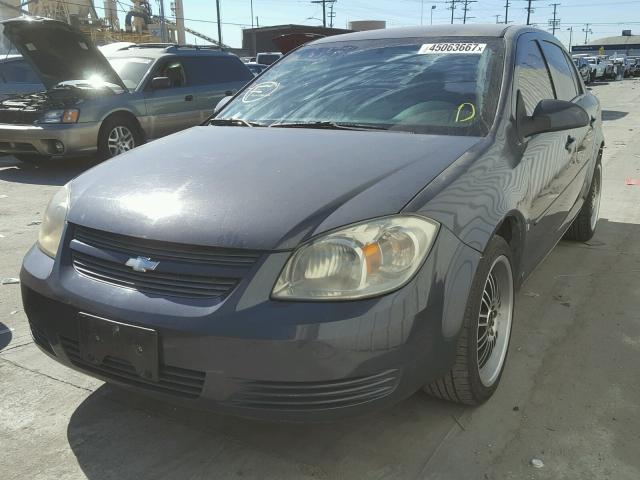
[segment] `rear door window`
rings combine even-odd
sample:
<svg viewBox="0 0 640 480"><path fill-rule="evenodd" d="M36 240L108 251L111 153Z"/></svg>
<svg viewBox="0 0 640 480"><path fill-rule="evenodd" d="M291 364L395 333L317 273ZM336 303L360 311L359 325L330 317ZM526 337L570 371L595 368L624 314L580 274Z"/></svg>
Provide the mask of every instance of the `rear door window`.
<svg viewBox="0 0 640 480"><path fill-rule="evenodd" d="M6 83L35 84L41 83L40 80L30 65L25 60L18 60L6 62L0 65L0 72L3 78Z"/></svg>
<svg viewBox="0 0 640 480"><path fill-rule="evenodd" d="M538 103L542 100L555 98L552 82L545 62L538 44L535 40L524 38L518 43L516 57L516 88L520 90L525 104L527 115L531 116Z"/></svg>
<svg viewBox="0 0 640 480"><path fill-rule="evenodd" d="M546 41L541 42L543 51L549 67L557 95L557 99L570 101L579 95L579 90L573 73L574 69L569 64L567 58L562 49L558 46Z"/></svg>
<svg viewBox="0 0 640 480"><path fill-rule="evenodd" d="M189 84L193 86L204 85L242 81L246 82L253 78L253 74L248 69L239 59L231 56L194 56L182 58Z"/></svg>

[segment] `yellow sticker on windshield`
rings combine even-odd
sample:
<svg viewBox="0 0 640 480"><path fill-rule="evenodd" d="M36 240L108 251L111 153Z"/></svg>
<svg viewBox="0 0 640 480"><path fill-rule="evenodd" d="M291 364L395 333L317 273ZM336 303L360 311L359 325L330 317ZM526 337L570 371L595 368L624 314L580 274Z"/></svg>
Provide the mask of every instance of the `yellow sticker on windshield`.
<svg viewBox="0 0 640 480"><path fill-rule="evenodd" d="M423 44L417 54L482 54L486 48L486 43L431 43L429 44Z"/></svg>

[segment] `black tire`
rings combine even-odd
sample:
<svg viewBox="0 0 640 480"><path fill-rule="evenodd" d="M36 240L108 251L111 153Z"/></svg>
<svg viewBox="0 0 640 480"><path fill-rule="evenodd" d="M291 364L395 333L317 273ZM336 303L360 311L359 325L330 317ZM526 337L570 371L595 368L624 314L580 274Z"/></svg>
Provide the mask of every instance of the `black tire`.
<svg viewBox="0 0 640 480"><path fill-rule="evenodd" d="M598 160L593 175L590 188L583 205L580 211L563 237L567 240L585 242L591 239L595 233L599 216L599 211L602 183L602 170L601 161Z"/></svg>
<svg viewBox="0 0 640 480"><path fill-rule="evenodd" d="M132 149L143 143L143 137L136 122L124 115L114 115L106 119L101 126L98 138L98 159L105 160L113 157L120 153L124 153L124 146L121 152L114 152L110 146L110 137L116 128L124 129L131 134L131 145L127 150Z"/></svg>
<svg viewBox="0 0 640 480"><path fill-rule="evenodd" d="M515 294L515 286L513 282L512 263L512 255L510 247L502 237L494 236L488 245L477 269L467 302L462 329L458 339L457 347L456 360L451 369L441 378L425 386L423 390L432 396L445 400L468 405L478 405L489 399L497 389L506 361L510 340L511 328L513 321L513 309ZM492 267L498 260L506 258L509 268L509 276L511 283L511 300L509 310L511 315L504 354L497 376L490 385L485 385L481 379L478 355L478 338L480 333L479 322L485 286L488 282L488 277Z"/></svg>
<svg viewBox="0 0 640 480"><path fill-rule="evenodd" d="M15 154L14 157L24 163L31 165L39 165L49 159L49 157L43 155L33 154Z"/></svg>

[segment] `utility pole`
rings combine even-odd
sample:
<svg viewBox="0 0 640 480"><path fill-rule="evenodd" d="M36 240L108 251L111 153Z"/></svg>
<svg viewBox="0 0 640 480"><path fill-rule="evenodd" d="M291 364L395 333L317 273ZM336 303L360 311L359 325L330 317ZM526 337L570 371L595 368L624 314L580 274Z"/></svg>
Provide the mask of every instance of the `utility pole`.
<svg viewBox="0 0 640 480"><path fill-rule="evenodd" d="M468 17L467 14L469 10L469 5L470 3L474 3L478 0L464 0L463 13L463 24L467 24L466 23L467 18L475 18L473 17Z"/></svg>
<svg viewBox="0 0 640 480"><path fill-rule="evenodd" d="M505 7L505 19L504 24L506 25L508 22L508 14L509 8L511 5L509 0L506 0Z"/></svg>
<svg viewBox="0 0 640 480"><path fill-rule="evenodd" d="M573 37L573 27L574 29L573 25L572 27L566 29L570 32L569 45L569 52L571 52L572 43Z"/></svg>
<svg viewBox="0 0 640 480"><path fill-rule="evenodd" d="M326 5L335 3L336 0L313 0L309 3L316 4L321 4L322 6L322 11L323 27L327 28L327 24L326 20L327 18L326 11Z"/></svg>
<svg viewBox="0 0 640 480"><path fill-rule="evenodd" d="M252 28L254 28L254 15L253 4L253 0L250 0L251 18L252 24L251 22Z"/></svg>
<svg viewBox="0 0 640 480"><path fill-rule="evenodd" d="M455 23L454 22L454 16L456 5L456 3L460 0L449 0L445 3L450 3L451 5L450 7L446 7L451 10L451 24Z"/></svg>
<svg viewBox="0 0 640 480"><path fill-rule="evenodd" d="M538 0L526 0L528 1L528 5L526 9L527 11L527 25L531 25L530 19L531 17L531 12L532 14L534 10L532 7L532 2Z"/></svg>
<svg viewBox="0 0 640 480"><path fill-rule="evenodd" d="M585 32L585 39L584 44L586 45L588 42L588 35L591 33L593 33L591 29L589 28L591 24L590 23L586 23L584 29L581 30L584 32Z"/></svg>
<svg viewBox="0 0 640 480"><path fill-rule="evenodd" d="M331 2L330 5L330 11L329 15L330 23L330 28L333 28L333 21L336 15L334 11L334 6L335 2Z"/></svg>
<svg viewBox="0 0 640 480"><path fill-rule="evenodd" d="M501 15L497 14L498 15L494 15L496 19L496 24L502 23L500 21L500 19Z"/></svg>
<svg viewBox="0 0 640 480"><path fill-rule="evenodd" d="M433 12L436 8L436 5L432 5L430 11L430 24L433 25Z"/></svg>
<svg viewBox="0 0 640 480"><path fill-rule="evenodd" d="M164 4L164 0L160 0L159 2L160 24L160 34L161 42L165 42L166 40L166 28L165 23Z"/></svg>
<svg viewBox="0 0 640 480"><path fill-rule="evenodd" d="M552 31L552 35L554 35L555 37L555 33L558 28L560 23L560 19L557 18L557 7L561 4L559 3L553 3L553 4L548 5L553 7L553 19L549 21L549 26L551 27Z"/></svg>
<svg viewBox="0 0 640 480"><path fill-rule="evenodd" d="M220 0L216 0L217 19L218 39L219 44L222 49L222 41L223 43L222 34L221 24L220 11Z"/></svg>

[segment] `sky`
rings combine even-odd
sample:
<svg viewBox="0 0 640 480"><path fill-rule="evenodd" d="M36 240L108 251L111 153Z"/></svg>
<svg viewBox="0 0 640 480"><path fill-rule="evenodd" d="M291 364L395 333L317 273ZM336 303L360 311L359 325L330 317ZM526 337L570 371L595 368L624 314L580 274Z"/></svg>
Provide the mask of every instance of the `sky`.
<svg viewBox="0 0 640 480"><path fill-rule="evenodd" d="M557 17L560 21L560 27L556 34L568 47L570 38L569 28L573 27L573 45L584 44L586 23L590 23L588 40L619 35L623 29L629 29L640 35L640 0L533 0L531 22L541 28L549 30L548 22L553 16L553 8L550 4L557 3ZM348 22L354 20L385 20L388 27L430 24L431 6L437 6L433 11L433 24L451 23L451 10L447 8L451 3L443 0L336 0L334 7L335 14L334 27L346 28ZM322 6L307 0L253 0L253 11L261 26L288 24L322 25ZM242 28L251 27L251 0L220 0L223 42L235 48L241 47ZM188 27L217 39L216 10L215 0L183 0L185 22ZM496 23L496 14L500 22L504 22L505 0L478 0L469 4L468 23ZM526 13L527 0L509 0L509 22L526 24ZM159 0L150 0L154 13L158 11ZM459 3L454 17L462 17L462 7ZM170 0L165 0L165 11L170 13ZM187 42L196 42L195 38L188 35ZM120 2L125 9L129 0ZM454 22L462 23L461 18Z"/></svg>

